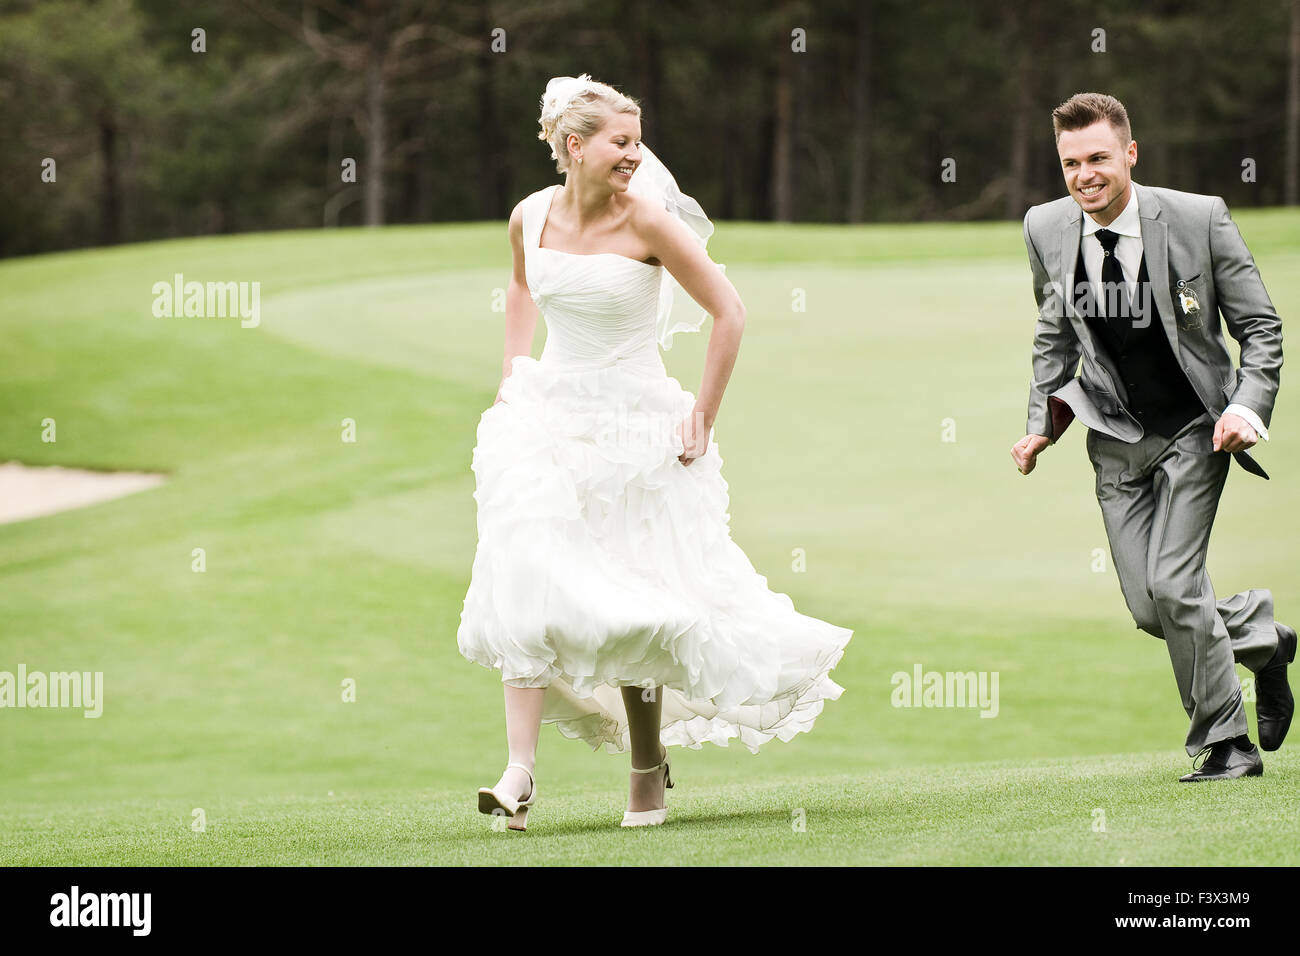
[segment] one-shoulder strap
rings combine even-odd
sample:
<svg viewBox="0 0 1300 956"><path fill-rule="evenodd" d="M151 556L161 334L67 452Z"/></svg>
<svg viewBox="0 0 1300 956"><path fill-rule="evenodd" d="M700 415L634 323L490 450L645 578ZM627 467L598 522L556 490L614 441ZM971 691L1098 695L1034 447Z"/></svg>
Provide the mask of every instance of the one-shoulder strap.
<svg viewBox="0 0 1300 956"><path fill-rule="evenodd" d="M524 201L522 212L523 218L523 235L525 248L530 250L538 248L540 244L540 237L548 205L551 201L552 192L559 187L557 183L536 191L528 196Z"/></svg>

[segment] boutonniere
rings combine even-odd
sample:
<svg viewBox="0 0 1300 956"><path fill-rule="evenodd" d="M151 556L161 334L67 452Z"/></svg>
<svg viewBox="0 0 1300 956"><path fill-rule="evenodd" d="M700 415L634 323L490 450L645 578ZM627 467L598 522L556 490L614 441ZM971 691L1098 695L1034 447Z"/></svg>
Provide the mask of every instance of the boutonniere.
<svg viewBox="0 0 1300 956"><path fill-rule="evenodd" d="M1176 284L1176 291L1181 309L1186 320L1182 327L1187 329L1198 328L1201 324L1201 305L1195 291L1189 283L1199 278L1199 274L1188 279L1179 279Z"/></svg>

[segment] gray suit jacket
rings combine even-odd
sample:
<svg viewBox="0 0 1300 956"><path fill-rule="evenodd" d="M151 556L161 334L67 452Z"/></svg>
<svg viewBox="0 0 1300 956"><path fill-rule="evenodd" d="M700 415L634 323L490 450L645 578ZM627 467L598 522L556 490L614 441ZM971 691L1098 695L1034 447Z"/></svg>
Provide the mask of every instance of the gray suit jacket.
<svg viewBox="0 0 1300 956"><path fill-rule="evenodd" d="M1175 356L1205 408L1217 419L1229 403L1240 403L1254 410L1268 428L1279 385L1282 350L1281 322L1269 298L1250 253L1221 198L1141 185L1135 182L1144 250L1153 296ZM1131 443L1141 439L1145 430L1126 408L1127 397L1120 375L1084 318L1073 307L1072 289L1087 276L1074 276L1082 232L1082 211L1073 197L1068 196L1030 208L1024 218L1024 234L1039 312L1034 339L1027 431L1056 441L1074 416L1090 427ZM1240 367L1234 370L1219 317L1240 346ZM1269 477L1246 450L1233 455L1242 468L1263 477ZM1201 308L1183 311L1180 283L1193 293ZM1074 377L1081 358L1082 372Z"/></svg>

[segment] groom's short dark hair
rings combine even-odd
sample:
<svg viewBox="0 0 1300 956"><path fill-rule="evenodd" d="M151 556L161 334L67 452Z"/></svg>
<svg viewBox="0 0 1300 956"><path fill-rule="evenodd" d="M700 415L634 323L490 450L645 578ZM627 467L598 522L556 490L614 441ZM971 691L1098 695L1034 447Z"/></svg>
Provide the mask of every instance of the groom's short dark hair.
<svg viewBox="0 0 1300 956"><path fill-rule="evenodd" d="M1114 97L1106 94L1089 92L1076 94L1054 109L1052 114L1055 136L1058 142L1062 132L1082 129L1104 120L1110 123L1120 140L1122 147L1127 147L1132 138L1128 114L1123 104Z"/></svg>

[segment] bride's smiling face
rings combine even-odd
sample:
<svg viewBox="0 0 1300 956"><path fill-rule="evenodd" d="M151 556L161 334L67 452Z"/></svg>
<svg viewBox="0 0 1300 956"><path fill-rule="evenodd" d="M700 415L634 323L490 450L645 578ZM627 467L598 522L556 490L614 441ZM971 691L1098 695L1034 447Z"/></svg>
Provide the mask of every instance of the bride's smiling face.
<svg viewBox="0 0 1300 956"><path fill-rule="evenodd" d="M602 128L584 144L581 153L584 162L580 165L575 163L570 166L570 172L577 173L589 179L607 182L614 191L626 191L631 175L643 160L640 148L641 125L638 117L631 114L610 112Z"/></svg>

